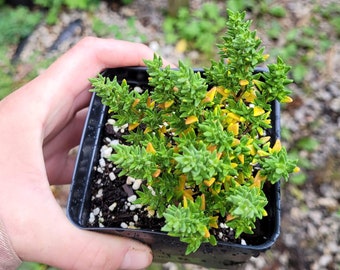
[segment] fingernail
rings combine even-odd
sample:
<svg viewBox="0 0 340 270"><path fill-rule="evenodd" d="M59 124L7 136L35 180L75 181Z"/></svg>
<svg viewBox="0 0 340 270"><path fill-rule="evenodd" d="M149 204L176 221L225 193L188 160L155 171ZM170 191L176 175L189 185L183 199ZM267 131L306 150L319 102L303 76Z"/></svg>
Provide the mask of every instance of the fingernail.
<svg viewBox="0 0 340 270"><path fill-rule="evenodd" d="M150 249L146 248L144 248L140 249L135 247L131 247L125 255L123 261L121 265L121 269L129 270L138 269L143 269L150 265L152 261L152 253Z"/></svg>

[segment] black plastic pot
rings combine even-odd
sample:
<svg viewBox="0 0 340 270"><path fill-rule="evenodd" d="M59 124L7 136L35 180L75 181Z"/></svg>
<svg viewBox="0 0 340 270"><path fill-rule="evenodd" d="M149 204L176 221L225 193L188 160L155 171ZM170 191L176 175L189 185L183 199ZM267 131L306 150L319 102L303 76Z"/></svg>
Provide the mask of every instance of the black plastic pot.
<svg viewBox="0 0 340 270"><path fill-rule="evenodd" d="M213 246L209 244L203 244L198 251L185 257L186 244L181 243L177 238L167 236L165 233L149 230L114 228L88 227L88 222L91 209L91 188L93 171L93 167L98 163L103 132L103 128L107 119L107 109L101 102L100 98L93 94L81 141L68 202L67 213L70 220L77 226L83 229L129 237L136 239L151 246L153 253L155 262L174 262L198 264L207 267L220 268L224 268L228 265L238 264L247 261L250 257L258 255L271 247L279 236L280 222L280 188L279 183L272 185L268 184L265 189L265 192L269 202L266 209L268 213L268 216L259 221L254 235L243 236L248 245L237 244L228 242L219 242L217 246ZM112 78L117 75L118 80L126 79L130 85L146 86L148 82L148 75L145 67L133 67L129 68L108 69L103 75ZM280 110L278 102L273 102L271 119L273 128L267 131L274 141L279 137L280 131ZM262 72L265 70L259 69L255 72Z"/></svg>

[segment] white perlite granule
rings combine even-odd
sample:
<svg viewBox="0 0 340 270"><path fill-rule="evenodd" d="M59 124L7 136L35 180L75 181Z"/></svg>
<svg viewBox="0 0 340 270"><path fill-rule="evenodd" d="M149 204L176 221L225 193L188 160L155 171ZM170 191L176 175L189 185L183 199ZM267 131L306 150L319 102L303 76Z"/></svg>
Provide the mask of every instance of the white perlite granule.
<svg viewBox="0 0 340 270"><path fill-rule="evenodd" d="M109 210L112 211L116 208L117 204L115 201L114 203L113 203L109 206Z"/></svg>
<svg viewBox="0 0 340 270"><path fill-rule="evenodd" d="M128 202L134 202L137 198L137 196L135 195L131 195L131 196L127 198Z"/></svg>
<svg viewBox="0 0 340 270"><path fill-rule="evenodd" d="M140 187L142 183L142 180L140 179L136 179L133 184L132 187L134 190L138 190Z"/></svg>
<svg viewBox="0 0 340 270"><path fill-rule="evenodd" d="M100 153L101 151L101 158L109 158L111 156L113 148L112 150L112 148L107 146L108 145L103 145L101 148Z"/></svg>
<svg viewBox="0 0 340 270"><path fill-rule="evenodd" d="M110 180L113 181L116 179L116 175L112 172L110 172L109 175Z"/></svg>

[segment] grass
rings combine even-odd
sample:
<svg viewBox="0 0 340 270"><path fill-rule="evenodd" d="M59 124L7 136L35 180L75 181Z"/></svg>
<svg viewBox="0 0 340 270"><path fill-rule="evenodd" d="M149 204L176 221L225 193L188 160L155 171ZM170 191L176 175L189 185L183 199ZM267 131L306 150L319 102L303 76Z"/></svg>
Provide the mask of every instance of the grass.
<svg viewBox="0 0 340 270"><path fill-rule="evenodd" d="M33 30L42 18L42 14L39 12L31 12L25 7L20 6L17 8L4 7L0 8L0 80L0 99L1 99L10 93L14 89L17 87L17 83L15 79L16 65L11 60L10 48L11 48L27 37Z"/></svg>

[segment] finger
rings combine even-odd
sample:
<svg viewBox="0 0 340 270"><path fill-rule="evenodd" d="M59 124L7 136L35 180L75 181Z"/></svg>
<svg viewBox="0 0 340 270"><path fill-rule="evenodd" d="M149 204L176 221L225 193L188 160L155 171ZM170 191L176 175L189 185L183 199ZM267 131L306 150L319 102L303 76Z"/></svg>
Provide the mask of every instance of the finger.
<svg viewBox="0 0 340 270"><path fill-rule="evenodd" d="M25 261L36 261L62 269L139 269L144 268L150 264L152 260L152 254L150 248L138 242L125 238L105 234L101 234L78 229L69 222L48 188L47 186L38 190L31 185L26 185L19 191L21 200L26 203L21 205L20 212L13 213L14 217L10 221L6 220L8 232L15 250L20 258ZM4 212L10 211L6 208ZM36 197L31 197L33 193Z"/></svg>
<svg viewBox="0 0 340 270"><path fill-rule="evenodd" d="M66 184L70 183L75 163L76 155L69 151L79 144L87 112L87 109L83 109L77 113L75 117L64 128L64 129L55 136L46 142L44 143L43 150L45 163L47 174L50 184Z"/></svg>
<svg viewBox="0 0 340 270"><path fill-rule="evenodd" d="M59 254L64 250L65 257L62 265L58 259L50 263L62 269L70 265L75 269L142 269L148 266L152 261L152 252L150 248L134 240L113 236L85 231L82 231L74 227L66 226L70 229L64 229L59 236L65 236L65 230L68 237L64 243L58 243L54 250L55 254ZM67 246L67 249L65 253L65 246Z"/></svg>

